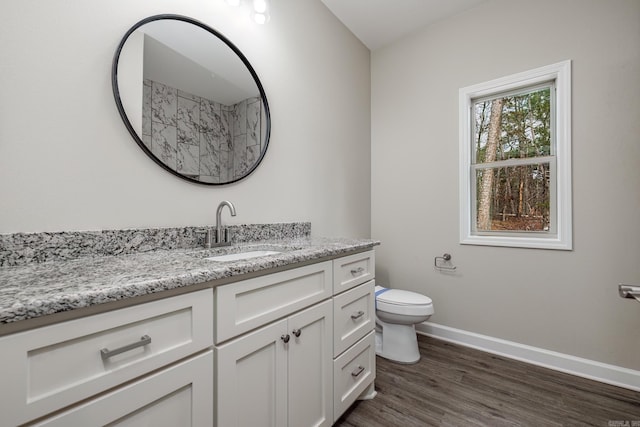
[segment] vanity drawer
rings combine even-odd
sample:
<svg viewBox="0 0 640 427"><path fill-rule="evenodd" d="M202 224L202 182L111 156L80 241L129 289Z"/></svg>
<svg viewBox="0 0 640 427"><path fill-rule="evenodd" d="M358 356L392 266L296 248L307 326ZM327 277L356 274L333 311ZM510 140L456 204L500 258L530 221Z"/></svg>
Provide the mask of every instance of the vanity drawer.
<svg viewBox="0 0 640 427"><path fill-rule="evenodd" d="M375 283L373 280L364 284L338 295L333 298L334 306L334 357L339 355L375 328L375 298L374 291Z"/></svg>
<svg viewBox="0 0 640 427"><path fill-rule="evenodd" d="M375 332L371 331L368 335L340 356L334 360L334 423L367 388L375 379Z"/></svg>
<svg viewBox="0 0 640 427"><path fill-rule="evenodd" d="M101 425L170 427L185 426L212 426L214 422L211 406L213 399L213 351L209 351L176 364L90 400L86 401L29 426L48 427L59 427Z"/></svg>
<svg viewBox="0 0 640 427"><path fill-rule="evenodd" d="M375 275L375 251L366 251L368 252L359 253L340 258L333 261L334 275L334 287L333 291L335 295L373 279Z"/></svg>
<svg viewBox="0 0 640 427"><path fill-rule="evenodd" d="M215 288L216 337L215 342L217 344L278 319L323 300L332 297L332 261L327 261L294 269L220 286Z"/></svg>
<svg viewBox="0 0 640 427"><path fill-rule="evenodd" d="M57 324L0 338L0 355L3 386L0 390L0 410L4 424L15 425L46 414L96 394L188 356L212 345L213 327L213 290L207 289L200 291Z"/></svg>

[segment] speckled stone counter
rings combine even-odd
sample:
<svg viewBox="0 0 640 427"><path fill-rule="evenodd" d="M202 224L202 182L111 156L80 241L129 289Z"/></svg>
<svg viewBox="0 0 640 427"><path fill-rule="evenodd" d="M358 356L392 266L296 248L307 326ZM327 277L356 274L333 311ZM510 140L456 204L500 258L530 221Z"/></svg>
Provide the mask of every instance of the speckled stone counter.
<svg viewBox="0 0 640 427"><path fill-rule="evenodd" d="M112 230L0 234L0 267L23 265L36 262L67 260L90 256L104 256L133 254L161 250L185 249L203 247L206 229L213 229L212 225L198 227L159 228ZM311 225L308 221L296 223L252 224L232 225L227 227L231 243L239 243L272 239L292 239L311 236Z"/></svg>
<svg viewBox="0 0 640 427"><path fill-rule="evenodd" d="M242 279L253 273L268 273L307 262L337 257L370 249L380 243L373 240L331 238L323 239L303 237L237 243L230 247L211 249L185 249L159 250L123 255L89 256L73 259L24 264L0 268L0 335L11 332L7 327L18 322L50 315L180 288L188 291L190 286L205 284L212 286ZM278 254L230 262L220 262L205 259L211 256L228 253L244 252L252 250L277 250Z"/></svg>

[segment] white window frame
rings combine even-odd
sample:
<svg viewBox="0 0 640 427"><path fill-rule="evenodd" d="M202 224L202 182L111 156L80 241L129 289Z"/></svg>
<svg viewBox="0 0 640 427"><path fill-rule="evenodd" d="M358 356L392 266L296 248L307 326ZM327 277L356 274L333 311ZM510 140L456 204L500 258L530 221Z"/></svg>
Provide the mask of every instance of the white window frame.
<svg viewBox="0 0 640 427"><path fill-rule="evenodd" d="M572 250L571 136L571 60L565 61L459 89L459 157L460 237L460 244L567 250ZM472 167L474 152L472 140L474 116L473 111L473 104L475 100L527 88L553 81L555 88L555 108L552 104L552 127L555 131L555 149L551 149L555 156L555 173L552 173L551 192L551 216L555 221L549 232L539 233L510 231L506 232L495 231L485 232L477 232L474 225L475 195L475 171Z"/></svg>

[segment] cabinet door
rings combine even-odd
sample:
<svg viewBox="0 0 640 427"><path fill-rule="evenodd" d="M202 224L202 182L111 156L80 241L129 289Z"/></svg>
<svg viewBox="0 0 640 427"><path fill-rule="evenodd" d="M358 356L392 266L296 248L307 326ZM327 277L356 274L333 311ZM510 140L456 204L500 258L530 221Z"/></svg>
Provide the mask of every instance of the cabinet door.
<svg viewBox="0 0 640 427"><path fill-rule="evenodd" d="M211 350L200 355L179 363L121 387L94 399L86 401L69 409L31 425L53 427L84 426L120 426L189 427L210 426L213 422L213 411L210 404L213 399L213 354Z"/></svg>
<svg viewBox="0 0 640 427"><path fill-rule="evenodd" d="M280 337L287 334L287 320L284 319L252 332L216 348L216 399L215 412L218 427L241 427L270 426L279 427L287 425L287 345Z"/></svg>
<svg viewBox="0 0 640 427"><path fill-rule="evenodd" d="M303 426L331 426L333 419L333 365L332 361L333 349L333 312L332 301L329 300L293 315L288 320L288 333L291 337L288 347L288 363L289 367L288 376L288 425L292 427Z"/></svg>

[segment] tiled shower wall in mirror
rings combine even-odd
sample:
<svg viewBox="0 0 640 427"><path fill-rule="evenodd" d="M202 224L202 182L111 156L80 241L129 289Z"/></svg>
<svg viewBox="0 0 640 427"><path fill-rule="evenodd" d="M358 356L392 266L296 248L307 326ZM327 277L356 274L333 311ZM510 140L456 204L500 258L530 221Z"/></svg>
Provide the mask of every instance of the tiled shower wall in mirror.
<svg viewBox="0 0 640 427"><path fill-rule="evenodd" d="M143 89L142 141L156 157L172 169L202 182L217 183L232 181L243 176L258 161L262 148L262 103L259 97L249 98L233 105L226 105L181 91L161 83L145 79Z"/></svg>

